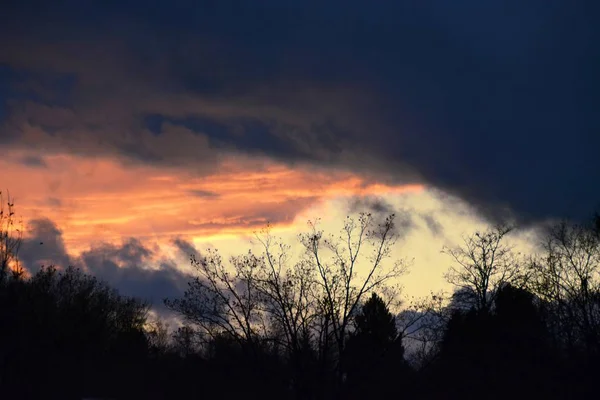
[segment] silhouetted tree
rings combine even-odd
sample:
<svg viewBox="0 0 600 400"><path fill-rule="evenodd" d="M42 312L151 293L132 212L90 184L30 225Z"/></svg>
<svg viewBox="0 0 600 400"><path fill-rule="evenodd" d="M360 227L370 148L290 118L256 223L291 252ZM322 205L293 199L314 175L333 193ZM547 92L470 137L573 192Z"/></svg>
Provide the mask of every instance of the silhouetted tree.
<svg viewBox="0 0 600 400"><path fill-rule="evenodd" d="M148 347L143 329L146 317L147 305L139 300L123 297L100 281L72 267L60 272L54 267L43 268L29 280L13 280L4 288L0 319L3 327L0 331L0 342L3 358L1 387L7 393L22 393L18 397L61 396L82 396L86 394L115 394L122 388L128 386L127 380L134 381L132 372L127 371L142 363ZM34 379L36 383L32 385L28 379ZM62 380L66 377L69 379L68 384Z"/></svg>
<svg viewBox="0 0 600 400"><path fill-rule="evenodd" d="M378 223L370 213L361 213L357 219L347 217L340 236L325 238L322 231L318 230L316 224L310 223L312 231L299 237L306 250L306 260L318 274L318 283L322 294L320 298L322 311L328 334L332 335L337 348L338 357L336 372L341 383L344 354L349 329L361 301L365 295L403 274L407 267L405 260L396 260L389 265L384 264L390 258L392 249L398 238L393 214L387 217L382 223ZM325 250L329 250L332 255L331 262L326 257Z"/></svg>
<svg viewBox="0 0 600 400"><path fill-rule="evenodd" d="M302 260L293 264L290 260L290 246L276 240L271 234L268 227L255 237L257 242L261 244L264 251L261 260L258 276L258 290L264 308L268 314L271 327L270 331L275 347L281 349L291 371L292 379L292 387L300 398L308 398L310 390L316 379L316 373L315 366L317 355L313 347L313 340L315 332L315 321L318 315L316 296L317 291L315 273L310 264Z"/></svg>
<svg viewBox="0 0 600 400"><path fill-rule="evenodd" d="M210 251L202 259L192 256L192 263L199 275L192 281L182 299L166 299L166 305L183 316L191 324L186 331L187 340L191 340L190 333L205 343L201 346L211 355L217 349L227 349L229 356L223 356L223 350L214 359L222 359L235 355L237 359L255 363L254 370L271 367L268 354L282 350L281 355L286 359L295 390L300 391L308 384L304 376L307 372L305 366L310 360L310 338L311 320L314 314L312 302L314 279L303 263L289 264L288 248L275 242L267 232L257 237L264 248L264 254L259 256L249 253L245 255L231 258L229 265L224 264L216 251ZM196 327L195 332L188 329Z"/></svg>
<svg viewBox="0 0 600 400"><path fill-rule="evenodd" d="M503 391L506 395L518 391L524 395L545 397L552 395L554 391L552 387L556 378L557 361L550 346L550 338L544 322L544 317L539 307L540 303L534 294L525 289L506 284L500 288L496 300L494 327L494 337L495 357L498 361L495 367L499 374L504 380Z"/></svg>
<svg viewBox="0 0 600 400"><path fill-rule="evenodd" d="M533 279L530 285L533 291L552 308L554 330L559 336L559 341L571 351L581 348L589 353L600 354L600 252L600 239L595 228L596 220L584 225L562 222L552 227L549 231L544 244L544 254L532 262Z"/></svg>
<svg viewBox="0 0 600 400"><path fill-rule="evenodd" d="M309 233L299 236L304 251L298 260L292 260L291 248L272 237L268 228L255 237L263 253L237 256L224 263L216 250L190 259L198 274L180 299L166 299L166 304L183 318L183 325L170 334L167 325L157 317L148 321L148 303L122 295L104 283L76 268L43 267L31 277L23 275L18 258L23 233L15 218L13 201L0 198L0 398L81 398L85 396L151 399L220 397L224 398L275 399L375 398L396 395L425 398L583 398L595 392L600 363L600 215L586 224L560 223L549 229L542 255L534 257L525 271L505 239L509 229L497 228L465 238L463 246L443 250L456 261L445 276L456 288L452 297L441 294L410 302L395 318L393 300L398 298L392 284L407 268L403 259L388 264L397 235L393 215L379 224L369 213L346 219L341 237L325 237L313 222ZM405 346L416 354L415 371L405 360Z"/></svg>
<svg viewBox="0 0 600 400"><path fill-rule="evenodd" d="M156 318L151 321L146 322L145 331L148 342L149 350L157 356L160 356L172 350L172 345L170 342L169 327L164 321L159 318Z"/></svg>
<svg viewBox="0 0 600 400"><path fill-rule="evenodd" d="M361 214L357 220L348 218L344 226L342 237L325 239L313 224L311 232L299 237L307 252L296 262L290 262L289 247L273 239L267 230L256 236L263 249L263 254L257 256L251 253L231 258L229 265L224 264L217 252L210 251L200 259L192 256L192 264L198 273L181 299L166 299L167 306L180 314L198 329L198 334L209 342L225 339L236 342L240 350L250 357L263 356L266 350L282 355L290 372L290 383L298 396L308 396L307 388L313 386L318 376L324 377L321 386L326 386L327 377L331 371L340 379L342 359L350 326L364 296L402 273L405 265L401 260L387 267L384 262L389 256L397 236L391 215L381 224L377 224L369 214ZM331 262L324 257L323 251L329 251L332 256ZM318 374L314 368L317 364L322 367ZM361 254L370 248L371 254Z"/></svg>
<svg viewBox="0 0 600 400"><path fill-rule="evenodd" d="M377 397L390 392L394 385L389 384L393 381L396 385L403 378L402 374L404 365L402 343L397 331L395 318L388 309L385 303L377 294L373 293L369 299L365 302L355 319L355 330L350 334L345 355L346 359L345 367L347 387L345 398L363 398L373 396Z"/></svg>
<svg viewBox="0 0 600 400"><path fill-rule="evenodd" d="M0 193L0 284L4 283L10 272L17 275L21 275L23 271L20 266L18 255L22 240L23 231L22 227L22 223L18 221L15 213L14 202L8 193L5 200L2 190Z"/></svg>
<svg viewBox="0 0 600 400"><path fill-rule="evenodd" d="M458 292L466 303L480 311L489 312L500 287L508 283L520 286L525 282L525 271L514 254L511 247L505 243L505 237L512 230L504 226L499 226L493 229L483 232L477 232L473 235L465 238L463 245L452 248L445 247L443 252L451 256L456 265L451 266L445 276L448 282L458 288Z"/></svg>
<svg viewBox="0 0 600 400"><path fill-rule="evenodd" d="M191 263L199 275L188 284L188 288L181 299L166 299L165 304L171 309L179 313L200 329L201 336L211 340L224 335L237 342L246 351L252 352L260 346L260 342L266 339L267 331L267 317L261 306L261 300L258 286L259 282L258 273L263 261L251 253L244 255L230 258L230 266L226 265L217 250L210 250L203 258L197 258L195 254L191 256Z"/></svg>
<svg viewBox="0 0 600 400"><path fill-rule="evenodd" d="M444 330L452 315L453 306L447 306L447 296L442 292L425 297L413 300L397 317L398 324L400 332L400 336L407 350L406 353L407 360L413 368L424 369L428 367L436 358L439 352L439 347L444 335Z"/></svg>
<svg viewBox="0 0 600 400"><path fill-rule="evenodd" d="M437 367L437 378L432 378L439 383L434 386L435 398L479 398L483 392L486 398L500 399L515 393L528 397L535 396L547 397L553 393L551 389L552 379L556 365L550 351L547 332L534 295L526 290L505 283L498 289L494 297L496 305L492 311L480 310L474 307L469 312L457 308L448 324L441 346L440 357Z"/></svg>

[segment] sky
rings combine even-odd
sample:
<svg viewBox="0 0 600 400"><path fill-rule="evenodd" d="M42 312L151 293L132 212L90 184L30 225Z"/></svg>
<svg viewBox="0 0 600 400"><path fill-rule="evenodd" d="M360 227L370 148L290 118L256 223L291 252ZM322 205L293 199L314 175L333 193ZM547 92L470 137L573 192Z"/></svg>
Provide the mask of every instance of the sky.
<svg viewBox="0 0 600 400"><path fill-rule="evenodd" d="M396 212L402 232L397 254L415 260L410 274L403 279L406 293L418 296L445 287L441 275L450 262L439 252L443 246L459 243L462 235L507 217L525 228L514 239L523 250L536 245L536 227L553 218L584 218L600 206L600 112L600 29L596 24L600 3L586 0L392 1L218 1L7 1L0 14L0 187L11 192L27 230L22 259L31 272L43 264L74 264L109 281L125 293L149 298L154 302L181 293L189 276L188 255L213 246L230 255L252 248L252 233L269 223L287 241L306 228L306 220L323 217L323 228L336 231L346 214L361 211Z"/></svg>

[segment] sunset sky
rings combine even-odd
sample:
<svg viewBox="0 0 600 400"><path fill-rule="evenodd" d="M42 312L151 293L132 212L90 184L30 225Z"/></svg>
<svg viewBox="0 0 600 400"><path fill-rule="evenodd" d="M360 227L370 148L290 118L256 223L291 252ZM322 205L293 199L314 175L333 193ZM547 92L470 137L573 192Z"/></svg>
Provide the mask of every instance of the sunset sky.
<svg viewBox="0 0 600 400"><path fill-rule="evenodd" d="M118 2L58 1L54 2L10 1L0 7L0 189L9 190L28 230L21 257L32 273L43 264L76 265L109 281L124 292L153 300L180 294L188 277L188 254L214 246L229 255L250 250L252 234L270 222L278 235L292 244L296 234L305 230L307 220L322 218L322 228L335 232L347 214L362 211L397 213L401 235L396 254L415 260L410 274L403 279L406 295L422 296L433 290L447 289L441 276L451 261L439 251L460 241L461 236L505 217L524 227L512 238L521 251L531 251L537 243L536 228L552 218L583 218L600 205L600 113L600 53L598 24L592 17L599 2L538 0L382 1L373 4L357 1L196 1L144 2L127 0Z"/></svg>

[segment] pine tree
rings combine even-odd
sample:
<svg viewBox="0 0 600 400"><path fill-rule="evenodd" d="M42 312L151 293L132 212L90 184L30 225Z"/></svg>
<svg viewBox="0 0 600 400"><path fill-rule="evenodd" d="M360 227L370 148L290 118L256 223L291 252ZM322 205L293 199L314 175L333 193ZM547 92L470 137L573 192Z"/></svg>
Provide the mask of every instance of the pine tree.
<svg viewBox="0 0 600 400"><path fill-rule="evenodd" d="M355 317L355 329L350 337L346 354L348 391L350 395L359 398L371 397L375 392L379 395L386 393L390 379L396 380L404 367L403 350L396 326L396 320L381 297L374 293L363 305L360 313Z"/></svg>

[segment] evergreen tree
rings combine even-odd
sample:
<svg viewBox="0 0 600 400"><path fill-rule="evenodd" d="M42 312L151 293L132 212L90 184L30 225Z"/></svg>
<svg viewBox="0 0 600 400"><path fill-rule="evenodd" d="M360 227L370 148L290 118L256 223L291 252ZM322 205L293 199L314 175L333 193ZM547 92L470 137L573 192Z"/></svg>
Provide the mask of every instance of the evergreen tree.
<svg viewBox="0 0 600 400"><path fill-rule="evenodd" d="M349 338L346 359L347 398L365 398L384 394L391 390L390 383L397 384L404 366L403 354L404 350L396 326L396 320L381 297L373 293L363 306L360 313L355 317L355 329Z"/></svg>

